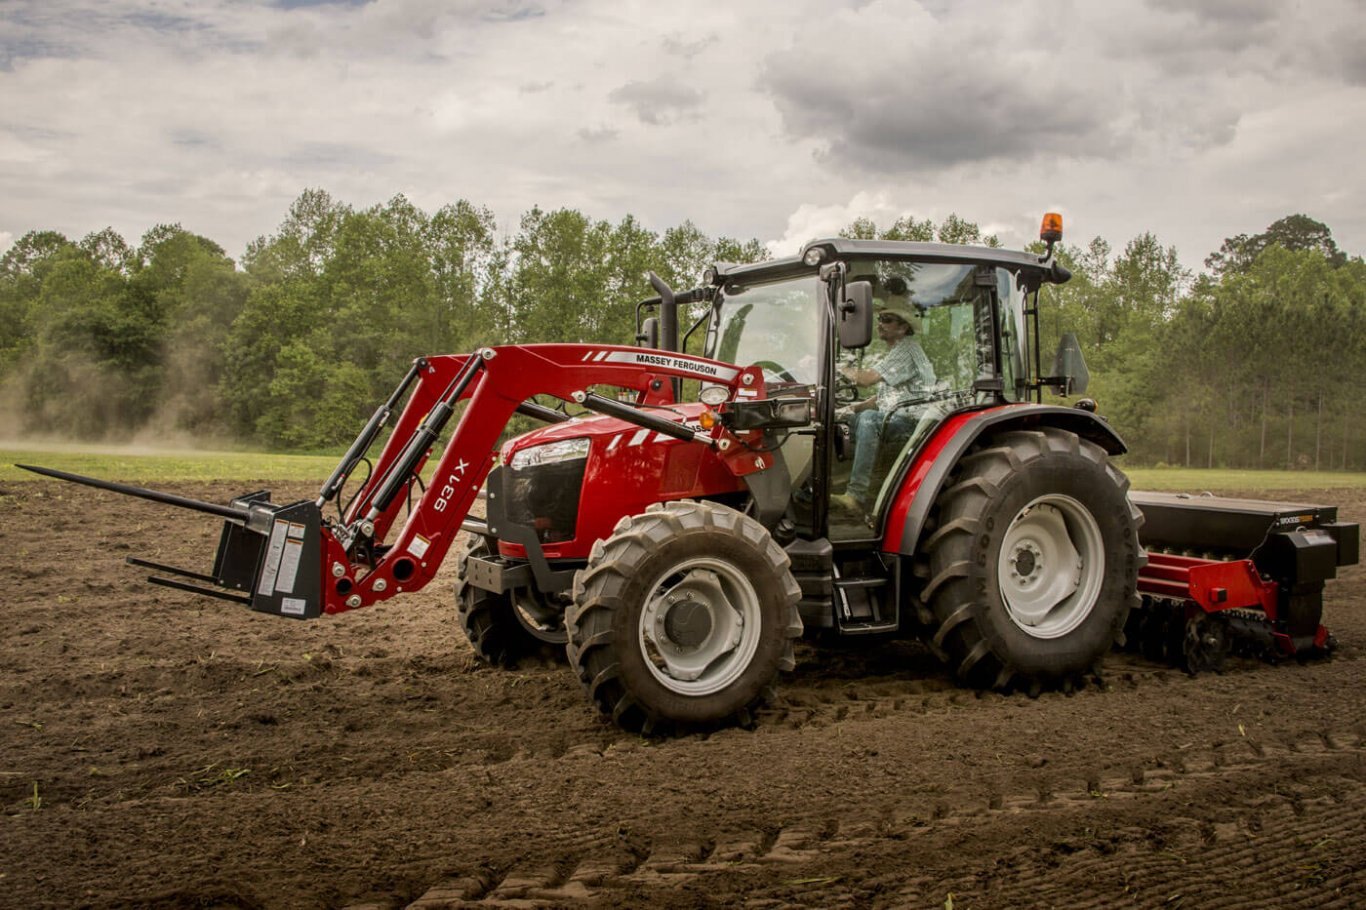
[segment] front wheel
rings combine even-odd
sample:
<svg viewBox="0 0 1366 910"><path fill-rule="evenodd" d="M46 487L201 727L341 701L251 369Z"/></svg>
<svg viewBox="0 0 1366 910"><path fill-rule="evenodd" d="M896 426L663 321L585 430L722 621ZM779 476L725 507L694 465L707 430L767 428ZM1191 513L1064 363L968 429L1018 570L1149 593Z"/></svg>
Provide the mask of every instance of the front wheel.
<svg viewBox="0 0 1366 910"><path fill-rule="evenodd" d="M465 575L469 558L487 558L492 552L485 538L474 536L461 556L457 567L456 604L461 627L477 657L491 666L507 668L515 667L524 659L563 660L567 638L562 612L537 592L524 588L497 594L471 585Z"/></svg>
<svg viewBox="0 0 1366 910"><path fill-rule="evenodd" d="M607 541L599 541L574 583L574 602L567 614L570 662L597 708L626 730L649 732L663 723L692 727L751 721L753 710L764 700L779 671L794 668L793 641L803 631L796 604L801 594L788 568L789 558L756 520L716 503L682 501L652 506L645 514L623 518Z"/></svg>
<svg viewBox="0 0 1366 910"><path fill-rule="evenodd" d="M1089 670L1121 636L1128 613L1137 603L1137 572L1145 559L1136 534L1141 515L1127 498L1128 479L1110 464L1102 448L1067 431L1048 427L1038 431L1006 432L961 459L935 505L936 528L923 545L929 556L930 572L921 596L934 614L936 628L932 642L964 682L981 687L1037 689L1067 683Z"/></svg>

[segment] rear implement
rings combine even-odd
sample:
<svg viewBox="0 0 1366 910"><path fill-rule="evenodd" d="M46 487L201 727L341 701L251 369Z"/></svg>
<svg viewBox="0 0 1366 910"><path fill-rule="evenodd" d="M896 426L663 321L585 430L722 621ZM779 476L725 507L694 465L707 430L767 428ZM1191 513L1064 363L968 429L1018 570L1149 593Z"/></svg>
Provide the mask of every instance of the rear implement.
<svg viewBox="0 0 1366 910"><path fill-rule="evenodd" d="M1142 537L1149 561L1138 577L1143 607L1132 614L1126 631L1129 646L1155 659L1165 660L1192 673L1222 668L1225 657L1234 650L1273 659L1324 656L1332 650L1332 637L1321 623L1325 582L1336 577L1338 567L1356 564L1359 559L1359 525L1338 520L1336 507L1166 493L1133 492L1130 497L1144 514Z"/></svg>

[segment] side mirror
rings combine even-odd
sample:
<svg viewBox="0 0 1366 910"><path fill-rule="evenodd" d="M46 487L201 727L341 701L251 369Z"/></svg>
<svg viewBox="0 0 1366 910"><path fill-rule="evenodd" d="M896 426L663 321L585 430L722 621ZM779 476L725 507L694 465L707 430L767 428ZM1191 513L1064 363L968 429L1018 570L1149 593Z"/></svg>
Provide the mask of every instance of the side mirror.
<svg viewBox="0 0 1366 910"><path fill-rule="evenodd" d="M837 308L838 326L838 340L843 349L857 349L865 347L871 342L873 331L873 305L872 284L868 281L848 282L844 287L844 298Z"/></svg>
<svg viewBox="0 0 1366 910"><path fill-rule="evenodd" d="M1054 389L1058 395L1084 394L1089 383L1089 374L1080 345L1075 334L1068 332L1061 336L1054 361L1051 379L1054 383Z"/></svg>
<svg viewBox="0 0 1366 910"><path fill-rule="evenodd" d="M645 347L658 349L660 330L658 317L650 316L643 320L641 330L636 337L638 344Z"/></svg>

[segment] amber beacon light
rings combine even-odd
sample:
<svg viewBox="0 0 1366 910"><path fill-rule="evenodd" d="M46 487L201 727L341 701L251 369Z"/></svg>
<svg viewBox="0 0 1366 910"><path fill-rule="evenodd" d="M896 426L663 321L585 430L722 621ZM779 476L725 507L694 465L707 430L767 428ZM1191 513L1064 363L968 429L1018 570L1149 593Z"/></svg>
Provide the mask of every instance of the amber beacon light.
<svg viewBox="0 0 1366 910"><path fill-rule="evenodd" d="M1040 232L1040 239L1050 244L1060 242L1063 237L1063 219L1059 213L1050 212L1043 216Z"/></svg>

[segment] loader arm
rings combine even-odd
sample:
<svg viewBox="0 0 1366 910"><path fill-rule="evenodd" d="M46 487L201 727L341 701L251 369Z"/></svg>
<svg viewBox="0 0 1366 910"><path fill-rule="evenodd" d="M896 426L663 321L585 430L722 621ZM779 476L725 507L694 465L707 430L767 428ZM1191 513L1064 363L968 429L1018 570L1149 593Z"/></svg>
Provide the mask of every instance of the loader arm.
<svg viewBox="0 0 1366 910"><path fill-rule="evenodd" d="M628 405L593 395L591 386L606 385L635 390L645 402L668 386L670 378L697 379L726 386L732 398L761 399L765 396L763 370L657 350L618 346L548 344L485 348L469 356L430 356L370 475L338 524L322 526L323 613L335 613L383 601L397 594L420 589L433 579L495 462L495 447L507 423L523 402L535 395L548 395L598 410L717 450L719 458L739 477L771 466L773 455L751 450L760 441L758 432L734 435L720 422L708 433L688 429L659 410ZM386 541L401 511L410 484L423 467L458 402L468 400L432 473L430 482L391 541Z"/></svg>
<svg viewBox="0 0 1366 910"><path fill-rule="evenodd" d="M549 395L715 451L717 459L739 478L773 467L776 455L763 448L763 421L727 419L728 412L769 411L762 367L747 367L660 350L608 345L546 344L482 348L472 354L419 357L394 393L377 410L314 499L275 505L266 490L242 495L226 506L31 465L18 466L49 477L216 515L226 519L210 574L128 557L128 563L163 573L147 579L155 584L248 605L255 611L303 619L359 608L423 587L435 577L496 459L495 447L511 416L518 411L549 420L559 413L528 402L534 395ZM672 379L696 379L728 389L722 417L707 432L687 427L672 412ZM323 518L323 507L340 497L343 486L404 396L408 398L368 478L336 519ZM453 418L456 424L426 486L397 531L393 531L429 457ZM591 390L599 384L636 391L634 404L600 396ZM809 401L795 398L791 403L805 412Z"/></svg>

